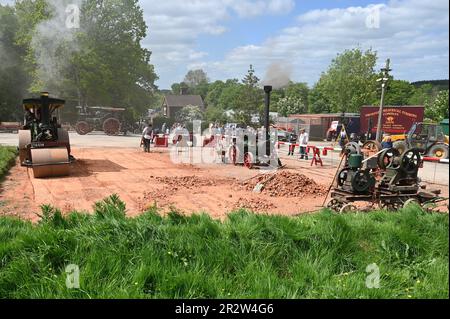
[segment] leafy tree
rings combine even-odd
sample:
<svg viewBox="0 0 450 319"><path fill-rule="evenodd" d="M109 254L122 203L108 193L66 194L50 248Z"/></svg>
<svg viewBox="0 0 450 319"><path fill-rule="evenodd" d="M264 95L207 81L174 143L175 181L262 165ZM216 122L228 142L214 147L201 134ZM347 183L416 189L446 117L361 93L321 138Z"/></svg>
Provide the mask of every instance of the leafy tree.
<svg viewBox="0 0 450 319"><path fill-rule="evenodd" d="M314 94L321 97L320 101L329 101L331 112L358 112L362 105L371 103L376 98L376 76L374 69L376 63L377 57L376 53L371 50L363 52L359 49L347 50L340 54L334 59L326 72L322 74L314 90L321 90ZM317 107L317 102L314 107Z"/></svg>
<svg viewBox="0 0 450 319"><path fill-rule="evenodd" d="M385 105L391 105L395 106L408 105L411 97L414 94L415 90L414 86L407 81L401 80L395 80L393 79L388 82L387 91L385 97L385 102L384 100ZM375 105L379 104L379 100L375 100L374 103Z"/></svg>
<svg viewBox="0 0 450 319"><path fill-rule="evenodd" d="M226 115L225 110L219 107L210 106L206 109L205 116L205 120L209 123L214 123L219 122L217 123L223 124L227 123L229 120L228 116Z"/></svg>
<svg viewBox="0 0 450 319"><path fill-rule="evenodd" d="M195 120L202 120L204 116L204 115L199 106L195 106L189 105L179 111L176 115L176 120L181 123L190 123Z"/></svg>
<svg viewBox="0 0 450 319"><path fill-rule="evenodd" d="M256 75L252 65L251 64L247 74L242 81L244 85L239 88L239 96L236 102L236 108L235 119L239 122L248 125L252 124L252 116L258 113L261 119L263 110L262 106L263 96L263 92L258 86L260 80Z"/></svg>
<svg viewBox="0 0 450 319"><path fill-rule="evenodd" d="M22 115L21 102L22 98L26 91L26 87L28 82L25 71L23 67L23 59L26 53L25 49L21 46L16 44L16 38L19 28L19 22L14 8L0 5L0 95L0 121L5 121L20 120Z"/></svg>
<svg viewBox="0 0 450 319"><path fill-rule="evenodd" d="M414 93L413 93L408 102L409 105L424 105L432 103L436 98L439 92L438 88L434 86L431 84L427 83L415 89Z"/></svg>
<svg viewBox="0 0 450 319"><path fill-rule="evenodd" d="M35 91L48 89L62 97L74 100L81 105L103 105L120 106L134 109L135 114L143 114L152 102L153 94L157 88L154 83L158 79L150 62L151 52L141 46L141 41L145 38L147 29L138 0L111 0L107 1L97 0L84 0L81 10L81 28L73 33L73 39L70 43L63 38L55 37L51 39L53 50L49 51L51 67L45 66L47 71L54 67L58 69L59 77L52 77L42 73L42 61L36 58L37 50L45 56L46 50L45 41L41 46L39 40L43 36L38 27L55 16L56 12L49 6L45 0L23 0L16 3L21 28L18 37L18 42L27 48L26 66L33 80L30 90ZM77 48L72 48L75 43Z"/></svg>
<svg viewBox="0 0 450 319"><path fill-rule="evenodd" d="M308 111L313 114L330 113L331 111L330 103L326 96L325 91L323 87L322 88L323 84L324 83L318 82L309 93L309 106Z"/></svg>
<svg viewBox="0 0 450 319"><path fill-rule="evenodd" d="M193 88L201 84L202 83L209 83L209 79L206 73L206 72L201 69L196 69L198 70L191 70L185 75L184 82L185 83L191 88Z"/></svg>
<svg viewBox="0 0 450 319"><path fill-rule="evenodd" d="M295 83L291 81L284 91L285 91L285 96L288 97L293 98L300 99L304 105L306 109L305 111L307 110L309 105L308 102L308 98L310 90L307 84L305 83Z"/></svg>
<svg viewBox="0 0 450 319"><path fill-rule="evenodd" d="M440 91L435 99L432 103L425 103L425 117L435 122L440 122L445 118L449 118L449 90Z"/></svg>
<svg viewBox="0 0 450 319"><path fill-rule="evenodd" d="M302 114L307 112L307 109L306 104L301 97L291 96L287 96L287 97L280 99L277 104L277 108L280 115L285 116L287 116L293 114Z"/></svg>

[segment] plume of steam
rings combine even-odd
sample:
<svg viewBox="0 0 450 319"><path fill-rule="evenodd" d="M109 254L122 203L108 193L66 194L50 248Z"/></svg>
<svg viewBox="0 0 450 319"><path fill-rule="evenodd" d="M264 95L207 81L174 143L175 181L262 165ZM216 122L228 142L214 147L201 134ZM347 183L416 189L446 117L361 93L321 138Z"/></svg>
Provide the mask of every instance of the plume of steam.
<svg viewBox="0 0 450 319"><path fill-rule="evenodd" d="M79 51L79 47L76 38L76 33L81 30L73 28L67 23L70 13L67 9L74 5L81 9L83 0L46 0L50 12L51 18L42 22L37 25L32 38L31 44L35 55L37 67L37 75L40 86L44 89L49 89L56 90L58 83L64 79L63 72L69 62L69 59L72 53ZM57 94L58 92L52 92Z"/></svg>
<svg viewBox="0 0 450 319"><path fill-rule="evenodd" d="M291 78L292 72L292 67L290 63L279 62L275 62L270 64L266 71L264 78L262 82L263 85L271 85L275 89L279 89L288 86Z"/></svg>

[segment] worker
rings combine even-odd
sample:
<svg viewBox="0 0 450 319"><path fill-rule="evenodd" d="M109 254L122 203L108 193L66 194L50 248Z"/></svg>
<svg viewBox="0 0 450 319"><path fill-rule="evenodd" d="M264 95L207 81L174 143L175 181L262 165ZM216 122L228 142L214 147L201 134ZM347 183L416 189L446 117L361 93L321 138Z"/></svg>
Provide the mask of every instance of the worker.
<svg viewBox="0 0 450 319"><path fill-rule="evenodd" d="M344 150L345 146L347 142L347 134L344 126L342 126L339 136L339 144L342 150Z"/></svg>
<svg viewBox="0 0 450 319"><path fill-rule="evenodd" d="M143 131L141 145L142 143L144 147L144 151L148 153L150 152L150 146L153 136L152 126L151 124L147 124Z"/></svg>
<svg viewBox="0 0 450 319"><path fill-rule="evenodd" d="M309 141L309 137L308 134L305 129L301 129L300 131L300 135L298 140L300 147L300 158L298 159L303 159L308 160L308 156L307 149Z"/></svg>
<svg viewBox="0 0 450 319"><path fill-rule="evenodd" d="M289 145L289 149L288 156L294 156L296 143L297 139L297 138L294 132L290 132L288 138L288 142L290 143Z"/></svg>
<svg viewBox="0 0 450 319"><path fill-rule="evenodd" d="M381 144L383 150L384 149L388 149L393 148L393 144L391 136L387 135L389 136L386 136Z"/></svg>

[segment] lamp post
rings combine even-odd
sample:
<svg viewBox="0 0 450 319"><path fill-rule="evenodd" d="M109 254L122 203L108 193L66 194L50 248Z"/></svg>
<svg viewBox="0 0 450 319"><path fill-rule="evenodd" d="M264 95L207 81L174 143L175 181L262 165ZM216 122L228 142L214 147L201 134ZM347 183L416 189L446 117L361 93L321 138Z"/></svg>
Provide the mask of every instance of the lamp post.
<svg viewBox="0 0 450 319"><path fill-rule="evenodd" d="M380 143L382 139L382 123L384 104L385 93L387 85L389 78L389 72L393 69L390 69L390 59L388 59L387 58L385 67L381 69L382 73L382 78L377 79L377 82L381 82L382 84L381 100L380 105L378 117L378 122L377 126L376 139Z"/></svg>

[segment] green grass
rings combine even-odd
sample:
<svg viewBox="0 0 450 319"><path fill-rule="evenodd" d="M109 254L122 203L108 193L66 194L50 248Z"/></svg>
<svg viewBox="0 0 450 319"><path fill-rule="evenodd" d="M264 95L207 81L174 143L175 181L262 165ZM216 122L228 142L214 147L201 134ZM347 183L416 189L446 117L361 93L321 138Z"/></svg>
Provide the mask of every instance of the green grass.
<svg viewBox="0 0 450 319"><path fill-rule="evenodd" d="M8 171L14 164L18 153L17 152L17 148L13 147L10 147L0 146L0 181L2 180Z"/></svg>
<svg viewBox="0 0 450 319"><path fill-rule="evenodd" d="M43 220L37 225L10 218L0 218L0 297L5 298L419 298L448 298L449 252L449 218L447 214L430 214L411 206L396 213L380 212L337 215L326 210L318 214L301 216L295 218L252 214L244 211L233 212L223 223L205 215L184 216L174 211L166 217L159 216L155 208L136 218L125 218L125 205L115 196L95 205L93 215L72 213L64 218L58 210L43 206ZM65 267L74 263L80 267L80 289L67 289ZM366 288L366 266L376 263L380 270L380 289Z"/></svg>

